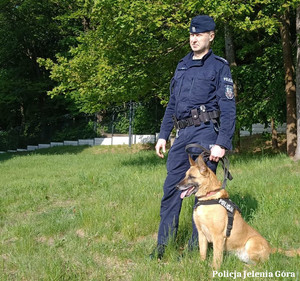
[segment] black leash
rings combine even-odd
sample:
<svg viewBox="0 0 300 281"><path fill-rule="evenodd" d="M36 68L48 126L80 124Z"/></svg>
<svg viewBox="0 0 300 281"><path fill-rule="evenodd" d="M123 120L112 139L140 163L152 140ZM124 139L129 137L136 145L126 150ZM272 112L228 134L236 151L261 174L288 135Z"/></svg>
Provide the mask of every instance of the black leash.
<svg viewBox="0 0 300 281"><path fill-rule="evenodd" d="M199 156L200 154L205 162L208 161L209 157L211 153L210 150L207 149L201 145L196 143L192 143L194 144L189 144L185 147L185 151L190 155ZM224 158L220 158L220 161L222 165L222 167L224 171L224 177L222 185L222 189L225 189L227 183L227 179L232 180L233 178L230 172L229 171L229 167L230 163L228 158L227 157L227 156L222 157ZM201 152L203 153L199 153L188 151L192 148L197 148L203 151Z"/></svg>

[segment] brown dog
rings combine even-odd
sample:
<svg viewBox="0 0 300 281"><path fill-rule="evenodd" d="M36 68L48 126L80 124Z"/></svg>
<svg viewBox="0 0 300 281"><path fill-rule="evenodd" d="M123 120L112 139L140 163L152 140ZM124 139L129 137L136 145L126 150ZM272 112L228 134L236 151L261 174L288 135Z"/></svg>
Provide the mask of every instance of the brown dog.
<svg viewBox="0 0 300 281"><path fill-rule="evenodd" d="M213 266L215 269L219 268L222 262L224 250L235 253L241 260L247 263L256 263L260 261L266 261L269 257L270 253L277 252L281 252L289 256L300 254L299 250L286 251L279 249L272 249L267 241L259 233L246 223L238 211L234 211L232 230L228 238L227 230L228 216L227 209L220 204L217 203L209 205L204 205L200 204L194 211L193 215L199 236L199 240L200 256L202 260L206 260L208 242L213 242ZM187 197L193 194L197 197L200 202L223 198L222 203L230 197L226 190L221 189L221 185L216 176L205 164L201 156L199 156L195 163L190 156L190 161L191 167L186 173L185 178L177 185L177 189L182 190L181 198Z"/></svg>

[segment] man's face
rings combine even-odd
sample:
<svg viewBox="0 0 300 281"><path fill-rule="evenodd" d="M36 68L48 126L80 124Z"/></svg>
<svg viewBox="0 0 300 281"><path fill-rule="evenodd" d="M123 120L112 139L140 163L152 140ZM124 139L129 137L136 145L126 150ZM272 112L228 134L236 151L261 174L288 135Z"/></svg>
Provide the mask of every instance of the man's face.
<svg viewBox="0 0 300 281"><path fill-rule="evenodd" d="M211 32L197 33L190 33L190 46L193 52L197 54L203 54L207 53L210 48L210 45L213 40L215 35L214 32L210 31Z"/></svg>

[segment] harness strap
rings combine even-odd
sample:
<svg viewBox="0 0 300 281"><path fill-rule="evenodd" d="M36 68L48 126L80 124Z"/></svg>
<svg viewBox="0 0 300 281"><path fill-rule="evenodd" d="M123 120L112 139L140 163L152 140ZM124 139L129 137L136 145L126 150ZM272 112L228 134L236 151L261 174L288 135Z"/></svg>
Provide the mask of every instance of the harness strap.
<svg viewBox="0 0 300 281"><path fill-rule="evenodd" d="M228 221L226 233L226 237L229 237L231 233L233 225L234 215L228 211L227 210L228 220Z"/></svg>
<svg viewBox="0 0 300 281"><path fill-rule="evenodd" d="M188 154L197 156L201 155L203 158L205 162L209 160L208 159L210 155L211 151L207 149L201 145L196 143L192 143L194 144L188 144L185 148L185 149ZM232 180L233 178L229 170L229 167L230 163L228 158L227 157L227 156L222 157L224 158L220 158L220 161L222 165L222 167L224 171L223 181L222 185L222 189L226 189L227 179ZM198 153L190 151L188 151L192 148L198 148L203 151L201 152L203 153Z"/></svg>
<svg viewBox="0 0 300 281"><path fill-rule="evenodd" d="M228 220L226 232L226 237L229 237L231 233L233 227L234 215L234 214L236 210L240 213L241 213L241 211L237 205L229 199L227 198L222 198L218 199L214 199L210 200L200 201L197 202L194 207L194 210L198 207L202 205L208 205L219 204L225 208L227 212Z"/></svg>

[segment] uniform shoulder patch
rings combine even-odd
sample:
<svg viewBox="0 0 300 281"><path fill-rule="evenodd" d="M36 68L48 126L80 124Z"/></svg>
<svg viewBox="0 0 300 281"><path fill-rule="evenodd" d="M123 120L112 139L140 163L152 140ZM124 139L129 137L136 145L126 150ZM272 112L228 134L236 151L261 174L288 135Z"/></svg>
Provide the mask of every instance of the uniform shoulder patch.
<svg viewBox="0 0 300 281"><path fill-rule="evenodd" d="M225 95L227 99L232 100L234 97L234 90L233 86L229 85L225 85Z"/></svg>
<svg viewBox="0 0 300 281"><path fill-rule="evenodd" d="M216 56L215 54L215 58L220 61L228 65L229 65L228 61L225 59L219 56Z"/></svg>

